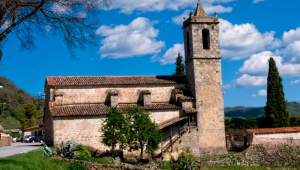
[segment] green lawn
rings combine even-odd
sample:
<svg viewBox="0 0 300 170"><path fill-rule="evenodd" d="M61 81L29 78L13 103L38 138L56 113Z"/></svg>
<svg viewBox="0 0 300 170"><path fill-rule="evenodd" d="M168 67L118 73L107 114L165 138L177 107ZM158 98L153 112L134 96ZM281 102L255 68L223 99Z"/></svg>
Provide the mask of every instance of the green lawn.
<svg viewBox="0 0 300 170"><path fill-rule="evenodd" d="M14 155L9 157L4 158L0 158L0 169L3 170L62 170L67 169L68 165L65 165L62 161L58 160L53 160L50 158L43 157L42 152L41 150L35 150L30 152L23 154Z"/></svg>
<svg viewBox="0 0 300 170"><path fill-rule="evenodd" d="M0 158L0 170L63 170L68 169L68 165L64 164L62 160L52 159L48 157L43 157L42 152L42 151L38 149L24 154L19 154L4 158ZM112 159L108 158L94 158L90 156L85 156L80 159L91 162L96 162L102 164L112 164L114 163ZM51 149L55 149L52 146Z"/></svg>

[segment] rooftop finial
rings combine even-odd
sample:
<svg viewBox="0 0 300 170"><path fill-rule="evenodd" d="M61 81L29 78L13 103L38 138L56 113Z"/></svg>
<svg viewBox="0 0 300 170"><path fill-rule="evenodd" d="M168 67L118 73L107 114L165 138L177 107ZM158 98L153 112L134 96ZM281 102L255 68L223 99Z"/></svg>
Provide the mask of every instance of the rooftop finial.
<svg viewBox="0 0 300 170"><path fill-rule="evenodd" d="M195 17L196 16L204 17L207 16L207 15L203 9L201 4L200 0L198 0L197 8L195 13Z"/></svg>

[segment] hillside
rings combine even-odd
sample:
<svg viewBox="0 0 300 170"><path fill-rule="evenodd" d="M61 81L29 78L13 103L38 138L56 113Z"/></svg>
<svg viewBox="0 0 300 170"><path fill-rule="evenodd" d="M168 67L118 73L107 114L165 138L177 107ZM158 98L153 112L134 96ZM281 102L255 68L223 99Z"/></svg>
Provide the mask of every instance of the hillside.
<svg viewBox="0 0 300 170"><path fill-rule="evenodd" d="M240 117L245 118L250 117L250 116L255 118L260 117L265 114L264 107L250 107L239 106L235 107L227 107L224 109L225 113L225 117ZM296 102L288 102L287 108L290 114L290 117L300 117L300 103Z"/></svg>
<svg viewBox="0 0 300 170"><path fill-rule="evenodd" d="M0 119L0 124L6 129L10 129L19 128L20 123L17 119L18 115L18 111L23 107L24 103L34 103L41 114L43 114L44 101L41 100L37 98L35 98L29 94L24 90L21 89L8 79L2 76L0 76L0 86L4 86L0 90L0 107L3 111L2 112L2 119Z"/></svg>

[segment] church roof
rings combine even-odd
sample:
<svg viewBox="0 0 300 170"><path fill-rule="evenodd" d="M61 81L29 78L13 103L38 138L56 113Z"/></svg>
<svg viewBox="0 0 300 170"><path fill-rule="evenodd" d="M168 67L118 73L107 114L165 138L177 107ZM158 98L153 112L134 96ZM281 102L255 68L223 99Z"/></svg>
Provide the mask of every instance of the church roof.
<svg viewBox="0 0 300 170"><path fill-rule="evenodd" d="M56 117L73 116L94 116L103 115L107 114L107 109L108 111L109 106L102 104L80 104L82 105L78 105L60 106L50 107L50 111L52 115L52 116ZM173 104L165 103L153 103L152 105L148 106L140 106L141 109L150 110L155 110L174 109L179 109L181 108ZM127 111L129 107L137 106L137 104L119 104L117 108L123 111Z"/></svg>
<svg viewBox="0 0 300 170"><path fill-rule="evenodd" d="M137 85L158 84L187 84L187 81L185 76L68 76L64 77L46 77L46 86L83 86L102 85Z"/></svg>
<svg viewBox="0 0 300 170"><path fill-rule="evenodd" d="M198 0L197 6L195 14L195 16L204 17L208 16L207 15L202 7L200 0Z"/></svg>

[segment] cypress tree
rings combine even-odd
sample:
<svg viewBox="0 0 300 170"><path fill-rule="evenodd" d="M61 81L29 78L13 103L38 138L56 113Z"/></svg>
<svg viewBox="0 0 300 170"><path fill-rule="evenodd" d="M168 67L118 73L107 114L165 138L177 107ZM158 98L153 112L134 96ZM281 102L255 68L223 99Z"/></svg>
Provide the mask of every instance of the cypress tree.
<svg viewBox="0 0 300 170"><path fill-rule="evenodd" d="M179 52L177 57L176 60L176 64L175 62L176 66L176 72L172 74L174 75L171 76L184 76L185 74L185 70L184 72L185 67L183 63L182 65L183 58L182 60L183 57L182 57L180 52Z"/></svg>
<svg viewBox="0 0 300 170"><path fill-rule="evenodd" d="M265 115L268 121L267 120L268 127L285 127L289 126L289 114L287 110L287 103L285 100L282 82L282 79L279 74L278 69L277 69L275 60L271 57L269 61L269 70L267 84L267 101L265 109Z"/></svg>

